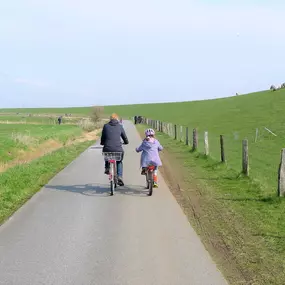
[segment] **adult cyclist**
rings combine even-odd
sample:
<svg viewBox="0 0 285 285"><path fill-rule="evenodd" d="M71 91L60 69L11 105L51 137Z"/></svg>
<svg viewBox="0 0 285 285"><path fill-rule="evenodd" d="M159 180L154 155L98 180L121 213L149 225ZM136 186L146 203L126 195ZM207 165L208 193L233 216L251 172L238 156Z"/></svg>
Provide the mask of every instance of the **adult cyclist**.
<svg viewBox="0 0 285 285"><path fill-rule="evenodd" d="M123 178L123 163L122 163L124 155L124 151L122 147L121 137L124 143L124 144L128 144L129 142L123 127L119 122L119 118L117 114L113 113L110 118L110 121L103 126L103 128L101 138L101 143L99 144L103 145L103 152L121 152L122 154L121 159L122 160L117 162L117 167L118 183L119 187L124 185ZM109 174L109 169L110 165L108 161L105 161L105 174Z"/></svg>

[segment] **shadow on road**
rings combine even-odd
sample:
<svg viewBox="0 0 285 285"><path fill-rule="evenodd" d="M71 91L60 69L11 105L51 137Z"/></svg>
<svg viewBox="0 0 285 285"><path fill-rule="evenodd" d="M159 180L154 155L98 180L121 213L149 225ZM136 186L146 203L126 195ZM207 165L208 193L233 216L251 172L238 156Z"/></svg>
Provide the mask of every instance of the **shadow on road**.
<svg viewBox="0 0 285 285"><path fill-rule="evenodd" d="M88 149L103 149L103 146L92 146Z"/></svg>
<svg viewBox="0 0 285 285"><path fill-rule="evenodd" d="M110 186L107 184L84 184L82 185L46 185L45 188L50 189L52 189L60 191L65 191L70 192L77 193L88 196L97 196L106 197L110 196ZM147 197L148 190L143 187L144 186L134 185L126 185L124 186L118 186L115 190L115 195L127 195L132 196Z"/></svg>

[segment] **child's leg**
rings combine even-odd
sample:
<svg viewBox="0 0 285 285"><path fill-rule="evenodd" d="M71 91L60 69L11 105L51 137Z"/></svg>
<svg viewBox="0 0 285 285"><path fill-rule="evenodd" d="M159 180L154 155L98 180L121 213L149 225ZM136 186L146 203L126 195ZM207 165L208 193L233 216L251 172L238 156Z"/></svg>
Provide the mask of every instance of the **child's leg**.
<svg viewBox="0 0 285 285"><path fill-rule="evenodd" d="M158 168L156 165L154 172L154 185L157 186L158 184L158 176L157 178L158 174Z"/></svg>
<svg viewBox="0 0 285 285"><path fill-rule="evenodd" d="M141 175L145 175L146 174L145 170L146 172L146 167L142 167Z"/></svg>

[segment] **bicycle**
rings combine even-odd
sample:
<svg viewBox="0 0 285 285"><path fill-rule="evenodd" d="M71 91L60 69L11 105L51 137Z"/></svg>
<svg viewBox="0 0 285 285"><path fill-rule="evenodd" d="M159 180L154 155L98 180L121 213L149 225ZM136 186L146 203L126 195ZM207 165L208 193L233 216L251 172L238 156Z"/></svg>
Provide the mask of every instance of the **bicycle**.
<svg viewBox="0 0 285 285"><path fill-rule="evenodd" d="M122 152L103 152L104 160L110 162L109 175L110 186L111 196L115 194L114 193L115 188L117 188L118 181L117 170L117 161L121 161L122 157Z"/></svg>
<svg viewBox="0 0 285 285"><path fill-rule="evenodd" d="M146 177L146 187L149 191L148 196L152 196L153 191L154 179L154 174L155 166L151 164L147 166L146 169L145 173Z"/></svg>

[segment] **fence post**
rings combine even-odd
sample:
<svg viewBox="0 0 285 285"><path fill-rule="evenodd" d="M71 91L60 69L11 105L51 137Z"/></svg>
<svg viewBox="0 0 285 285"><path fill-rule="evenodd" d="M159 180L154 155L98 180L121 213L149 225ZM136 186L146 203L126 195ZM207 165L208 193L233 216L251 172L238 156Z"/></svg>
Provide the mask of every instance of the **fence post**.
<svg viewBox="0 0 285 285"><path fill-rule="evenodd" d="M208 137L208 133L206 130L204 133L204 143L205 155L208 156L209 154L209 148Z"/></svg>
<svg viewBox="0 0 285 285"><path fill-rule="evenodd" d="M249 175L249 165L248 148L248 140L244 139L242 142L242 173L247 176Z"/></svg>
<svg viewBox="0 0 285 285"><path fill-rule="evenodd" d="M190 128L186 127L186 131L185 135L186 135L185 143L188 147L189 143L189 129Z"/></svg>
<svg viewBox="0 0 285 285"><path fill-rule="evenodd" d="M175 123L174 128L174 139L177 140L177 126Z"/></svg>
<svg viewBox="0 0 285 285"><path fill-rule="evenodd" d="M224 143L224 139L223 135L220 135L220 140L221 154L221 162L225 163L224 162L226 161L225 156Z"/></svg>
<svg viewBox="0 0 285 285"><path fill-rule="evenodd" d="M258 131L259 131L257 127L256 129L255 140L255 144L257 142L258 136Z"/></svg>
<svg viewBox="0 0 285 285"><path fill-rule="evenodd" d="M192 147L193 151L197 150L198 146L198 135L197 130L195 127L193 130L193 149Z"/></svg>
<svg viewBox="0 0 285 285"><path fill-rule="evenodd" d="M285 149L284 147L281 151L281 159L279 167L278 176L278 196L281 197L285 197Z"/></svg>
<svg viewBox="0 0 285 285"><path fill-rule="evenodd" d="M180 140L182 143L183 139L183 126L180 126Z"/></svg>

